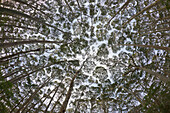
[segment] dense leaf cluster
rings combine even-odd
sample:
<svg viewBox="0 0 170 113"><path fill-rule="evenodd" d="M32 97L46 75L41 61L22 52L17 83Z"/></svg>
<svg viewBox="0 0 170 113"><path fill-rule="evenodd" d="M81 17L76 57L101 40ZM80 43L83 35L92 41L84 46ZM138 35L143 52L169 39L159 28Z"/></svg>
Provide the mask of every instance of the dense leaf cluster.
<svg viewBox="0 0 170 113"><path fill-rule="evenodd" d="M121 112L125 112L138 113L143 112L152 113L163 113L170 112L170 95L169 91L170 85L170 47L169 43L170 25L170 19L169 15L170 7L168 0L1 0L0 3L0 112L3 113L54 113L62 113L66 112L71 113L112 113L116 111Z"/></svg>

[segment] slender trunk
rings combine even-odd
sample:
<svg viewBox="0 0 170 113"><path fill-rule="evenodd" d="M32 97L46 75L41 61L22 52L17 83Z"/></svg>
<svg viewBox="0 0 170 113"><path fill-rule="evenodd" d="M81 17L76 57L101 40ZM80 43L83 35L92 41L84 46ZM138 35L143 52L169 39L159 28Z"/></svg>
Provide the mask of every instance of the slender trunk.
<svg viewBox="0 0 170 113"><path fill-rule="evenodd" d="M9 38L5 36L4 35L1 39L0 37L0 40L24 40L26 39L16 38Z"/></svg>
<svg viewBox="0 0 170 113"><path fill-rule="evenodd" d="M163 28L165 29L161 29L150 32L146 32L146 33L139 35L142 36L147 35L158 32L166 31L170 31L170 28Z"/></svg>
<svg viewBox="0 0 170 113"><path fill-rule="evenodd" d="M24 103L17 111L16 113L19 113L24 111L32 100L35 96L40 90L42 88L50 81L50 78L48 78L39 88L35 90L35 91Z"/></svg>
<svg viewBox="0 0 170 113"><path fill-rule="evenodd" d="M83 62L83 63L79 70L76 72L71 81L68 92L67 91L66 97L58 113L64 113L66 110L69 100L71 96L72 91L74 86L74 81L77 76L81 70L84 65L84 63L85 63L87 59Z"/></svg>
<svg viewBox="0 0 170 113"><path fill-rule="evenodd" d="M132 46L143 47L147 48L146 47L157 49L165 50L170 51L170 47L164 47L160 46L148 45L134 44L119 44L119 45Z"/></svg>
<svg viewBox="0 0 170 113"><path fill-rule="evenodd" d="M21 72L21 70L16 70L18 71L14 71L10 73L5 74L3 77L4 78L10 77L11 76L19 72Z"/></svg>
<svg viewBox="0 0 170 113"><path fill-rule="evenodd" d="M133 96L139 101L142 106L146 105L144 103L135 93L123 86L119 86L118 84L118 86L123 88L124 89Z"/></svg>
<svg viewBox="0 0 170 113"><path fill-rule="evenodd" d="M49 64L40 68L28 73L28 74L18 76L10 80L9 81L14 84L18 81L27 76L34 73L39 71L43 69L51 66L57 64L61 62L66 62L64 61L59 61L54 64Z"/></svg>
<svg viewBox="0 0 170 113"><path fill-rule="evenodd" d="M102 108L104 112L105 113L107 113L107 108L104 100L102 100Z"/></svg>
<svg viewBox="0 0 170 113"><path fill-rule="evenodd" d="M4 60L6 61L0 61L0 65L7 64L8 64L8 60Z"/></svg>
<svg viewBox="0 0 170 113"><path fill-rule="evenodd" d="M46 101L48 96L50 96L50 94L55 90L52 91L45 97L43 101L41 101L41 103L38 107L34 113L38 113L40 111L41 107L45 101Z"/></svg>
<svg viewBox="0 0 170 113"><path fill-rule="evenodd" d="M76 0L76 1L78 5L79 9L81 9L81 8L80 4L78 0Z"/></svg>
<svg viewBox="0 0 170 113"><path fill-rule="evenodd" d="M55 103L51 111L51 113L53 113L53 111L58 102L63 95L62 95L65 91L65 89L64 89L59 97ZM38 107L34 113L38 113L38 112L40 109L42 105L45 101L47 98L45 98ZM49 93L47 97L52 93L53 92ZM54 90L55 90L55 89L54 88Z"/></svg>
<svg viewBox="0 0 170 113"><path fill-rule="evenodd" d="M47 96L45 98L45 95L42 95L44 96L40 98L39 101L38 101L29 108L26 112L27 113L39 103L42 103L38 106L41 106L47 98L48 97L49 97L52 92L56 90L54 88L53 90L49 92ZM43 100L43 101L40 100L44 99ZM38 108L39 110L39 107ZM38 112L38 111L37 110L37 112Z"/></svg>
<svg viewBox="0 0 170 113"><path fill-rule="evenodd" d="M116 14L115 13L109 21L108 20L107 26L108 26L113 18L118 14L119 14L119 13L121 10L126 8L130 2L132 0L127 0L124 4L119 10Z"/></svg>
<svg viewBox="0 0 170 113"><path fill-rule="evenodd" d="M157 25L158 21L160 21L170 19L170 16L165 16L167 17L160 18L152 22L153 23L148 26L153 26Z"/></svg>
<svg viewBox="0 0 170 113"><path fill-rule="evenodd" d="M54 44L63 43L61 42L55 41L51 41L37 40L29 40L27 41L22 41L7 43L2 43L0 44L0 48L6 48L19 45L28 44L41 43L43 44L48 43L56 43Z"/></svg>
<svg viewBox="0 0 170 113"><path fill-rule="evenodd" d="M63 89L61 94L58 98L53 107L51 110L51 113L53 113L54 110L60 99L63 95L63 93L64 93L66 89Z"/></svg>
<svg viewBox="0 0 170 113"><path fill-rule="evenodd" d="M38 11L39 11L45 15L45 13L41 10L36 7L33 6L24 1L20 0L13 0L13 1L21 3L26 5Z"/></svg>
<svg viewBox="0 0 170 113"><path fill-rule="evenodd" d="M56 86L56 89L50 101L45 110L45 113L46 113L50 105L54 98L54 97L56 94L58 90L58 89L60 86L63 80L64 79L62 79L58 86L57 88Z"/></svg>
<svg viewBox="0 0 170 113"><path fill-rule="evenodd" d="M18 104L13 107L10 112L10 113L14 112L14 111L24 100L29 94L28 92L18 103Z"/></svg>
<svg viewBox="0 0 170 113"><path fill-rule="evenodd" d="M0 22L0 26L3 27L4 26L5 27L9 27L14 28L12 27L20 28L28 30L36 30L36 29L28 27L22 26L13 25L1 24Z"/></svg>
<svg viewBox="0 0 170 113"><path fill-rule="evenodd" d="M170 81L170 79L158 73L146 68L142 67L136 67L136 68L144 71L152 75L154 75L158 78L163 82L165 83L169 83Z"/></svg>
<svg viewBox="0 0 170 113"><path fill-rule="evenodd" d="M39 71L43 69L45 67L41 68L40 68L31 72L30 72L27 74L18 76L8 81L14 84L18 81L27 76L29 76L29 75Z"/></svg>
<svg viewBox="0 0 170 113"><path fill-rule="evenodd" d="M55 64L50 64L48 65L47 65L35 70L23 75L18 76L10 80L9 81L14 84L18 81L27 76L29 76L29 75L39 71L47 67L49 67Z"/></svg>
<svg viewBox="0 0 170 113"><path fill-rule="evenodd" d="M138 16L151 8L160 2L160 0L156 0L154 3L146 7L141 11L139 12L135 15L131 17L128 21L123 24L123 27L127 24L132 20Z"/></svg>
<svg viewBox="0 0 170 113"><path fill-rule="evenodd" d="M0 9L2 13L6 13L11 15L15 15L27 18L34 21L39 22L37 23L42 24L53 28L63 33L67 33L63 31L64 30L58 29L58 28L47 23L45 23L45 21L38 18L35 18L23 13L19 11L6 8L0 7Z"/></svg>
<svg viewBox="0 0 170 113"><path fill-rule="evenodd" d="M11 58L18 55L27 53L31 52L40 51L40 47L39 49L32 50L19 52L14 54L10 55L0 58L0 61L6 59Z"/></svg>
<svg viewBox="0 0 170 113"><path fill-rule="evenodd" d="M71 12L73 13L72 9L67 1L68 0L64 0L68 7Z"/></svg>
<svg viewBox="0 0 170 113"><path fill-rule="evenodd" d="M70 85L69 89L66 95L66 97L58 113L64 113L66 110L69 100L70 99L73 88L74 84L74 81L78 74L77 72L72 79Z"/></svg>
<svg viewBox="0 0 170 113"><path fill-rule="evenodd" d="M163 7L158 9L151 12L149 12L146 14L140 15L142 16L138 18L140 18L144 17L158 11L166 10L167 7L165 6Z"/></svg>

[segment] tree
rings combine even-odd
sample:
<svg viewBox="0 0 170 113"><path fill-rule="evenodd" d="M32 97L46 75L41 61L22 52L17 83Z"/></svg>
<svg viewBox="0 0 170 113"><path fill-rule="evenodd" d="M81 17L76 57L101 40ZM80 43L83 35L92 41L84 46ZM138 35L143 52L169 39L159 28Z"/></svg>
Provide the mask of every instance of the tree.
<svg viewBox="0 0 170 113"><path fill-rule="evenodd" d="M140 112L168 112L170 103L169 98L169 76L170 71L169 42L169 0L79 0L4 0L0 2L0 112L5 113L26 112L65 113L63 112L75 113L79 113L83 112L87 113L100 112L104 113L115 112L129 112L133 113Z"/></svg>

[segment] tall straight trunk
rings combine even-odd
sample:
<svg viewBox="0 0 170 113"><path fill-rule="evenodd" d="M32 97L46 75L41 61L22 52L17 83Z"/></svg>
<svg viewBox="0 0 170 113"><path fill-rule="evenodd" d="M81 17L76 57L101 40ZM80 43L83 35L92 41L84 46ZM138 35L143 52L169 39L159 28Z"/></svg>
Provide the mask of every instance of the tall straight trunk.
<svg viewBox="0 0 170 113"><path fill-rule="evenodd" d="M148 45L134 44L119 44L119 45L132 46L143 47L147 47L157 49L165 50L170 51L170 47L164 47L160 46Z"/></svg>
<svg viewBox="0 0 170 113"><path fill-rule="evenodd" d="M8 43L2 43L0 44L0 48L6 48L14 46L28 44L41 43L43 44L48 43L53 43L58 44L63 42L54 41L50 41L38 40L29 40L27 41L20 41Z"/></svg>
<svg viewBox="0 0 170 113"><path fill-rule="evenodd" d="M81 8L80 4L78 0L76 0L76 1L78 5L79 9L81 9Z"/></svg>
<svg viewBox="0 0 170 113"><path fill-rule="evenodd" d="M26 73L28 74L21 75L9 80L10 82L14 84L18 81L25 77L30 75L31 74L35 73L47 67L49 67L55 64L48 64L48 65L41 67L33 71ZM60 62L60 61L59 60L59 62ZM62 61L61 60L61 62L62 62Z"/></svg>
<svg viewBox="0 0 170 113"><path fill-rule="evenodd" d="M50 112L50 113L54 113L53 112L56 106L59 102L59 101L63 95L63 94L66 90L67 89L63 89L61 93L60 94L60 95L55 103L52 108ZM66 87L67 87L67 86L66 85Z"/></svg>
<svg viewBox="0 0 170 113"><path fill-rule="evenodd" d="M19 113L24 111L30 103L35 96L40 90L42 88L48 83L49 83L49 82L51 78L47 78L49 79L46 79L44 83L37 89L35 91L23 104L17 111L16 113Z"/></svg>
<svg viewBox="0 0 170 113"><path fill-rule="evenodd" d="M108 22L107 25L108 26L114 17L118 14L119 14L119 12L127 7L131 0L127 0L124 4L119 10L120 11L116 12Z"/></svg>
<svg viewBox="0 0 170 113"><path fill-rule="evenodd" d="M148 35L154 33L165 31L170 31L170 28L163 28L165 29L161 29L155 30L151 32L147 32L140 35L141 36ZM156 24L152 25L153 26Z"/></svg>
<svg viewBox="0 0 170 113"><path fill-rule="evenodd" d="M66 62L64 61L59 61L54 64L49 64L45 66L41 67L40 68L33 71L29 72L26 74L18 76L9 80L10 82L14 84L18 81L27 76L29 76L29 75L39 71L43 69L51 66L61 62Z"/></svg>
<svg viewBox="0 0 170 113"><path fill-rule="evenodd" d="M0 40L24 40L26 39L16 38L10 38L6 36L2 36L4 37L0 38Z"/></svg>
<svg viewBox="0 0 170 113"><path fill-rule="evenodd" d="M18 53L14 53L14 54L3 57L0 58L0 61L6 59L11 58L18 55L27 53L31 52L40 51L40 47L39 49L32 50L19 52Z"/></svg>
<svg viewBox="0 0 170 113"><path fill-rule="evenodd" d="M143 10L139 12L135 15L131 17L128 21L123 24L123 26L124 26L130 22L132 20L141 14L150 9L154 6L158 4L160 1L161 0L156 0L154 3L144 8Z"/></svg>
<svg viewBox="0 0 170 113"><path fill-rule="evenodd" d="M10 73L8 73L4 75L3 74L3 78L6 78L11 76L17 73L21 72L21 70L16 70L18 71L14 71Z"/></svg>
<svg viewBox="0 0 170 113"><path fill-rule="evenodd" d="M71 81L68 92L67 91L66 97L58 113L64 113L66 110L69 100L71 96L72 91L74 86L74 81L77 76L81 70L84 65L84 63L85 63L87 59L83 62L83 63L78 71L76 72Z"/></svg>
<svg viewBox="0 0 170 113"><path fill-rule="evenodd" d="M43 104L48 98L46 98L50 96L50 94L56 89L53 90L49 93L48 94L44 99L44 100L39 103L41 103L38 107L34 113L38 113L38 110L39 112Z"/></svg>
<svg viewBox="0 0 170 113"><path fill-rule="evenodd" d="M31 74L35 73L43 69L45 67L41 68L40 68L36 70L32 71L27 74L21 75L9 80L9 82L13 83L14 84L18 81L25 77L30 75Z"/></svg>
<svg viewBox="0 0 170 113"><path fill-rule="evenodd" d="M163 7L162 7L158 9L151 12L149 12L146 14L140 15L142 16L138 18L141 18L147 16L155 12L160 11L166 10L167 7L165 6Z"/></svg>
<svg viewBox="0 0 170 113"><path fill-rule="evenodd" d="M17 103L19 104L17 104L11 109L10 113L14 112L14 111L24 100L29 94L29 92Z"/></svg>
<svg viewBox="0 0 170 113"><path fill-rule="evenodd" d="M43 97L40 98L39 101L38 101L29 108L26 112L26 113L30 113L28 112L37 105L39 104L37 103L41 103L39 106L41 106L47 98L48 97L49 97L52 92L56 90L54 89L50 91L46 97L45 96L44 94ZM39 111L34 112L37 113ZM44 99L43 100L43 101L40 100ZM39 108L40 107L38 107L38 108Z"/></svg>
<svg viewBox="0 0 170 113"><path fill-rule="evenodd" d="M119 87L121 87L131 94L140 102L142 106L145 106L145 104L139 96L135 94L132 90L125 88L127 87L121 86Z"/></svg>
<svg viewBox="0 0 170 113"><path fill-rule="evenodd" d="M31 5L26 2L22 0L13 0L13 1L24 4L30 7L31 8L35 9L35 10L39 11L45 15L45 13L36 7Z"/></svg>
<svg viewBox="0 0 170 113"><path fill-rule="evenodd" d="M58 86L57 88L56 86L56 89L52 97L45 110L45 113L46 113L50 105L54 98L54 97L56 94L58 90L61 85L61 84L64 79L62 79Z"/></svg>
<svg viewBox="0 0 170 113"><path fill-rule="evenodd" d="M69 89L66 95L66 97L58 113L64 113L66 110L69 100L70 99L73 88L74 84L74 81L78 74L77 72L72 79L70 84Z"/></svg>
<svg viewBox="0 0 170 113"><path fill-rule="evenodd" d="M68 2L66 1L68 0L64 0L64 1L67 5L70 11L73 13L73 11Z"/></svg>
<svg viewBox="0 0 170 113"><path fill-rule="evenodd" d="M0 27L4 27L2 26L7 27L15 28L13 27L25 29L28 30L37 30L34 28L32 28L24 26L11 25L5 24L1 24L0 22Z"/></svg>
<svg viewBox="0 0 170 113"><path fill-rule="evenodd" d="M155 75L155 77L159 78L161 81L165 83L169 83L170 81L170 80L167 76L166 78L165 76L151 70L144 67L136 67L136 68L144 71L152 75Z"/></svg>
<svg viewBox="0 0 170 113"><path fill-rule="evenodd" d="M45 23L45 21L38 18L32 17L26 14L19 11L6 8L2 7L0 7L0 11L3 13L6 13L11 15L15 15L27 18L34 21L40 23L38 24L42 24L53 28L63 33L67 33L63 31L64 30L59 29L56 27L47 23Z"/></svg>

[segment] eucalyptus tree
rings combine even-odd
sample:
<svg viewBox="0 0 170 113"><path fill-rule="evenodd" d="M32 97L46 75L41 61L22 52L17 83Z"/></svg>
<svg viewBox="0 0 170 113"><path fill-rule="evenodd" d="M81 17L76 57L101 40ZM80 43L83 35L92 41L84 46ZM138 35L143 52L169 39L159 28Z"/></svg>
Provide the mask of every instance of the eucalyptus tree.
<svg viewBox="0 0 170 113"><path fill-rule="evenodd" d="M143 112L164 112L169 110L170 101L167 101L169 96L169 43L169 7L168 0L113 0L30 0L12 0L8 1L4 1L0 3L0 90L0 112L62 112L85 112L89 113L98 112L107 113L116 111ZM50 82L43 82L50 78Z"/></svg>

